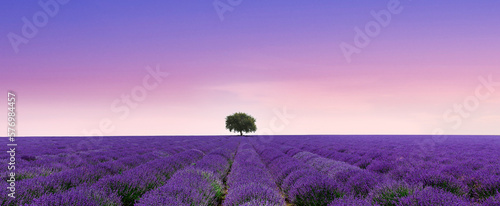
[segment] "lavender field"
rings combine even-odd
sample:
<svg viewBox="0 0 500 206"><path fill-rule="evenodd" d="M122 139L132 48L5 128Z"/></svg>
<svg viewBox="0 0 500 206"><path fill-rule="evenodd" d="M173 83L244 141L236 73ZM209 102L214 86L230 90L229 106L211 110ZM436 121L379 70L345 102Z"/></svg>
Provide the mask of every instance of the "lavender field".
<svg viewBox="0 0 500 206"><path fill-rule="evenodd" d="M422 147L417 142L433 141L431 136L265 136L259 137L207 136L203 137L107 137L95 141L100 144L83 144L92 142L93 138L51 138L47 137L19 138L16 159L16 198L8 198L7 182L8 174L2 174L3 182L1 205L136 205L201 206L208 205L219 206L273 206L294 205L301 206L368 205L500 205L500 136L449 136L443 141ZM4 152L0 158L6 166L9 156Z"/></svg>

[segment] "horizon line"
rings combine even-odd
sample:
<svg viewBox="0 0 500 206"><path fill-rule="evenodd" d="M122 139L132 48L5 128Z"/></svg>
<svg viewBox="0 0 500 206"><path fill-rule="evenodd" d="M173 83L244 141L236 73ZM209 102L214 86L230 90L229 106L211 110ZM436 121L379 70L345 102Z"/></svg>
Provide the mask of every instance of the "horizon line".
<svg viewBox="0 0 500 206"><path fill-rule="evenodd" d="M436 136L432 134L280 134L278 135L242 135L244 136L236 135L115 135L93 136L86 136L64 135L50 135L44 136L46 135L34 136L15 136L14 138L21 137L19 138L34 137L202 137L215 136L222 137L220 136L235 137L243 137L274 136ZM494 134L444 134L438 136L499 136L500 138L500 134L492 135Z"/></svg>

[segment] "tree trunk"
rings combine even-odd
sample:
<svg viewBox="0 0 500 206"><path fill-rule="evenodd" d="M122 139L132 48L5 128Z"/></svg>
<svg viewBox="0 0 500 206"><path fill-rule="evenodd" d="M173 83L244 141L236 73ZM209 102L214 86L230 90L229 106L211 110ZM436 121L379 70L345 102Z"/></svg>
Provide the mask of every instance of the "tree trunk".
<svg viewBox="0 0 500 206"><path fill-rule="evenodd" d="M242 136L243 135L241 130L240 132L240 136Z"/></svg>

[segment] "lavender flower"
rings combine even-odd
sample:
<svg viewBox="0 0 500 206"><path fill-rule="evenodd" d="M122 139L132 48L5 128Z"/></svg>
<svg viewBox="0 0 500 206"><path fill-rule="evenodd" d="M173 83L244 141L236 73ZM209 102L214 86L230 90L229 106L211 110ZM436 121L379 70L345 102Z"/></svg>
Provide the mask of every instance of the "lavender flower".
<svg viewBox="0 0 500 206"><path fill-rule="evenodd" d="M447 192L441 189L437 189L432 187L426 187L424 190L417 191L413 194L407 196L400 199L399 205L410 206L448 206L452 205L457 206L466 206L471 204L464 199L453 194L454 193Z"/></svg>

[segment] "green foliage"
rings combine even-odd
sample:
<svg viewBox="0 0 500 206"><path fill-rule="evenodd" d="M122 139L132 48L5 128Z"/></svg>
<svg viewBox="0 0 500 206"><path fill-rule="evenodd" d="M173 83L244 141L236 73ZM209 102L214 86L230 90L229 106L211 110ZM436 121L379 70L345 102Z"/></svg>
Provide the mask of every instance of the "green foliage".
<svg viewBox="0 0 500 206"><path fill-rule="evenodd" d="M223 192L223 187L220 182L217 181L213 175L213 173L202 172L202 174L205 180L209 182L212 188L212 190L215 194L215 197L207 196L203 190L200 190L199 193L202 194L210 199L213 199L213 201L209 201L208 204L208 206L215 206L219 204L222 201L224 193Z"/></svg>
<svg viewBox="0 0 500 206"><path fill-rule="evenodd" d="M216 201L219 202L222 200L223 196L223 191L221 186L215 182L212 182L211 185L214 189L216 194L215 195Z"/></svg>
<svg viewBox="0 0 500 206"><path fill-rule="evenodd" d="M247 133L250 132L255 132L257 129L255 124L256 120L251 116L240 112L226 117L226 129L227 129L232 132L239 132L241 136L242 134L243 136L243 132Z"/></svg>
<svg viewBox="0 0 500 206"><path fill-rule="evenodd" d="M380 205L385 206L394 206L398 205L400 197L401 198L410 195L414 192L412 188L411 188L405 183L396 183L398 184L393 184L381 187L382 188L375 189L373 199L373 201Z"/></svg>
<svg viewBox="0 0 500 206"><path fill-rule="evenodd" d="M299 195L297 196L295 201L293 202L298 206L321 206L326 205L334 200L334 199L343 197L344 195L343 193L339 192L336 190L332 190L328 188L323 188L319 187L317 188L311 188L311 190L303 195Z"/></svg>

